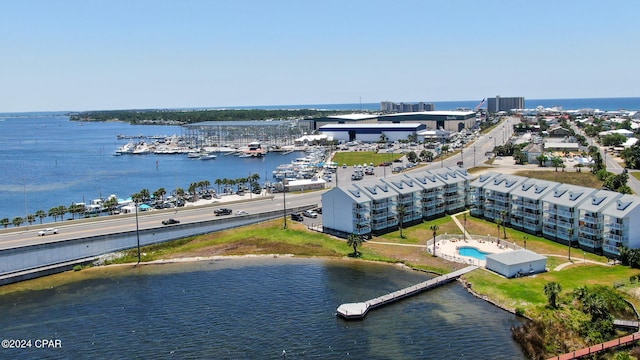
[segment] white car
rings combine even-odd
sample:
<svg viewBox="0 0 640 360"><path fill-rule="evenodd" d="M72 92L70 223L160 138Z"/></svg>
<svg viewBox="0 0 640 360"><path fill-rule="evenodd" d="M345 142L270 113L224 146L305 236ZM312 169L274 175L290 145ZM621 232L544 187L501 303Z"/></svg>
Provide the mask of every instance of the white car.
<svg viewBox="0 0 640 360"><path fill-rule="evenodd" d="M38 236L43 236L47 235L56 234L58 233L58 229L56 228L46 228L42 230L41 229L38 233Z"/></svg>
<svg viewBox="0 0 640 360"><path fill-rule="evenodd" d="M242 210L238 210L236 213L237 216L246 215L250 214L246 211Z"/></svg>
<svg viewBox="0 0 640 360"><path fill-rule="evenodd" d="M317 218L318 214L316 212L308 210L307 210L303 212L303 216L311 218Z"/></svg>

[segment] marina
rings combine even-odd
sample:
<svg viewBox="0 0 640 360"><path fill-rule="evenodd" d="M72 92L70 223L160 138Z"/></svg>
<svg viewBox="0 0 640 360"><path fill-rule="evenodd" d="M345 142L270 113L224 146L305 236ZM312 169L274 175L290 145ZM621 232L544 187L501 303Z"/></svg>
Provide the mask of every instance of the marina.
<svg viewBox="0 0 640 360"><path fill-rule="evenodd" d="M181 188L186 192L193 182L209 181L208 191L225 194L223 187L215 184L216 179L236 180L255 174L261 187L273 186L275 190L282 188L274 185L280 181L273 178L272 172L280 165L289 163L296 158L310 155L304 151L308 147L296 147L292 144L275 147L271 145L262 157L238 157L242 149L247 147L248 143L225 142L218 146L201 146L179 149L184 129L180 126L154 125L132 125L120 122L86 123L82 127L65 116L35 116L31 117L5 117L2 122L0 158L3 164L3 171L0 177L0 218L25 217L40 210L47 212L54 207L87 204L89 217L106 214L94 200L106 200L112 193L123 199L144 189L148 189L151 194L162 187L166 190L166 197L174 195L176 189ZM147 138L118 138L118 134L142 134L175 134L161 137L154 135L154 141ZM44 223L53 222L55 218L48 216L42 219ZM209 160L199 160L204 154L213 154ZM114 157L117 149L126 150Z"/></svg>

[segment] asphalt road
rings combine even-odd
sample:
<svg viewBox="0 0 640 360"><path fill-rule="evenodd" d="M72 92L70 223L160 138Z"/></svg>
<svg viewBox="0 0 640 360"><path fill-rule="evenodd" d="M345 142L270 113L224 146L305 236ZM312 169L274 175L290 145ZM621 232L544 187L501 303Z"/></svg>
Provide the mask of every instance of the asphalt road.
<svg viewBox="0 0 640 360"><path fill-rule="evenodd" d="M127 214L101 217L71 221L25 226L0 230L0 250L11 248L94 236L120 232L132 231L136 229L136 219L135 214ZM233 209L233 214L220 217L228 217L235 216L236 211L243 210L252 214L280 209L284 209L284 194L280 193L271 198L234 203L219 203L202 206L144 212L138 212L138 225L140 229L163 228L162 221L171 218L177 219L182 223L189 223L210 220L218 218L213 213L216 208L227 207ZM321 192L310 192L301 194L286 194L286 200L287 208L313 204L320 204ZM46 227L54 227L58 229L58 234L38 236L38 231ZM318 222L316 218L313 222Z"/></svg>

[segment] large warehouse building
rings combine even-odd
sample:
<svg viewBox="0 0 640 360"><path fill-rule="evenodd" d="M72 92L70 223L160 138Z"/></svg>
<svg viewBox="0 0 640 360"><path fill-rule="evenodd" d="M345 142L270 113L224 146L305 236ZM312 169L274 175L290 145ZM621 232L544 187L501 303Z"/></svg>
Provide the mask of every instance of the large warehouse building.
<svg viewBox="0 0 640 360"><path fill-rule="evenodd" d="M385 124L377 123L353 123L351 124L329 124L321 126L319 130L321 134L325 135L330 139L346 142L350 141L373 142L378 142L383 136L388 141L407 140L410 135L417 136L417 133L427 128L424 124L416 123L404 123L400 124L390 123Z"/></svg>
<svg viewBox="0 0 640 360"><path fill-rule="evenodd" d="M411 112L381 115L369 114L354 114L331 116L315 119L314 129L319 130L323 125L336 124L363 124L386 123L420 123L424 125L429 129L441 129L454 132L476 127L476 113L472 111L422 111L420 112Z"/></svg>

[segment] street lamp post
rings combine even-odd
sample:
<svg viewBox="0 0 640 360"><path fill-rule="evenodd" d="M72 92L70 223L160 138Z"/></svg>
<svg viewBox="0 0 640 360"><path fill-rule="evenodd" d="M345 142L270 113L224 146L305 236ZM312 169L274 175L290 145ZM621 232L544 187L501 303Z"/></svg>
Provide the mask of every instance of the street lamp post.
<svg viewBox="0 0 640 360"><path fill-rule="evenodd" d="M141 260L140 244L139 229L138 210L138 202L136 199L135 204L135 210L136 228L137 248L137 254L138 262L136 263L140 264Z"/></svg>
<svg viewBox="0 0 640 360"><path fill-rule="evenodd" d="M473 158L474 164L474 169L476 166L476 148L475 143L473 146L474 154Z"/></svg>
<svg viewBox="0 0 640 360"><path fill-rule="evenodd" d="M286 188L283 182L283 211L284 229L288 228L287 227L286 210Z"/></svg>

